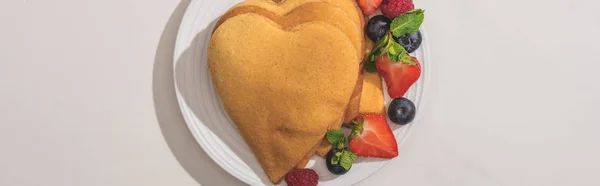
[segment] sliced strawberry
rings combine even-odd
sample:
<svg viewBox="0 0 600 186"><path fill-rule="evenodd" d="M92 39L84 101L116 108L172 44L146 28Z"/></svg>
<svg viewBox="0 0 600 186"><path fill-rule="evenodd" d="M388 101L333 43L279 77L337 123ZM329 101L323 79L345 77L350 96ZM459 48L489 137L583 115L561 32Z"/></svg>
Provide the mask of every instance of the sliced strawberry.
<svg viewBox="0 0 600 186"><path fill-rule="evenodd" d="M370 15L372 14L378 9L382 2L382 0L357 0L357 3L360 8L365 15Z"/></svg>
<svg viewBox="0 0 600 186"><path fill-rule="evenodd" d="M388 93L392 99L403 97L408 90L419 78L421 73L421 69L419 61L415 58L411 57L412 61L416 64L408 64L400 62L394 62L389 59L387 55L383 55L376 58L376 65L377 71L384 79L388 89Z"/></svg>
<svg viewBox="0 0 600 186"><path fill-rule="evenodd" d="M384 115L377 113L363 113L353 121L353 130L350 136L349 145L350 150L359 156L367 157L390 158L395 158L398 154L397 143L395 137L390 128Z"/></svg>

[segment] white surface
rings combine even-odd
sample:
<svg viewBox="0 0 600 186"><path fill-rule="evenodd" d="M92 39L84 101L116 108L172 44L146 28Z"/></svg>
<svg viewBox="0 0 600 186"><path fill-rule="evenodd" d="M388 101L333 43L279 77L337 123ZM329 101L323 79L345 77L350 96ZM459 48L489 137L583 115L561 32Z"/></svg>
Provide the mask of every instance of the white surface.
<svg viewBox="0 0 600 186"><path fill-rule="evenodd" d="M0 0L0 185L21 186L53 185L62 186L199 185L242 185L222 170L202 152L185 126L174 97L172 73L172 55L174 34L183 9L176 0L152 1L130 0L79 1L73 0ZM426 25L432 52L432 69L431 84L419 123L402 149L399 156L376 174L358 185L472 186L489 185L538 185L551 186L574 185L600 185L597 176L600 152L600 118L597 113L600 109L599 61L600 25L599 2L590 0L476 0L419 0L416 5L427 10Z"/></svg>
<svg viewBox="0 0 600 186"><path fill-rule="evenodd" d="M207 46L217 20L232 6L241 0L224 0L220 1L192 1L188 6L180 25L174 49L174 61L173 65L175 88L177 99L182 111L182 115L191 132L208 156L222 168L232 175L245 183L252 185L272 185L267 176L247 145L240 135L222 107L218 97L213 87L208 73L207 58ZM306 167L315 170L319 176L319 185L352 185L364 180L379 170L390 161L381 159L367 158L357 158L353 165L352 170L342 176L333 175L327 169L323 158L314 155ZM424 39L422 46L416 51L412 55L418 58L421 64L422 75L405 96L410 99L420 108L423 97L423 91L430 76L431 61L427 50L429 46L425 31L423 31ZM399 149L402 150L401 145L407 140L413 125L420 125L416 122L403 126L393 124L388 120L391 125L398 142ZM391 99L384 90L388 104ZM283 181L280 185L285 185Z"/></svg>

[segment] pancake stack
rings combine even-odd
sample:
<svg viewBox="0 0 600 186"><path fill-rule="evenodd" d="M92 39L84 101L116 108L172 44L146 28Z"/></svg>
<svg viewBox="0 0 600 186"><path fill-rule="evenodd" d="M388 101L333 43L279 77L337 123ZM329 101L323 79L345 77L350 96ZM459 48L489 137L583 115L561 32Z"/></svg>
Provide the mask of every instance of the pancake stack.
<svg viewBox="0 0 600 186"><path fill-rule="evenodd" d="M363 90L363 83L375 88L373 77L363 78L361 71L365 50L364 28L364 18L360 10L353 0L247 0L232 7L218 21L210 41L208 51L208 65L212 81L225 109L272 183L277 183L290 171L295 168L303 168L314 153L324 156L331 147L324 139L327 130L340 128L341 124L357 116L360 110L373 110L373 106L361 106L361 94L376 95L378 91L374 88ZM382 82L379 78L379 90Z"/></svg>

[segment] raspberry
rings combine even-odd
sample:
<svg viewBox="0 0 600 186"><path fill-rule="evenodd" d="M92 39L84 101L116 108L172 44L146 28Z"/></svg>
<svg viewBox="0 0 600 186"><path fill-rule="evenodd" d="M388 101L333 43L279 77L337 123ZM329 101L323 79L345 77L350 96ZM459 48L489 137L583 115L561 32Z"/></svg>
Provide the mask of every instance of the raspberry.
<svg viewBox="0 0 600 186"><path fill-rule="evenodd" d="M401 15L409 11L414 9L414 5L412 1L413 0L383 0L382 4L381 5L381 10L382 14L391 19L392 19Z"/></svg>
<svg viewBox="0 0 600 186"><path fill-rule="evenodd" d="M319 177L315 171L311 169L299 169L301 170L296 170L292 171L286 175L285 180L288 185L289 186L316 186L318 183Z"/></svg>

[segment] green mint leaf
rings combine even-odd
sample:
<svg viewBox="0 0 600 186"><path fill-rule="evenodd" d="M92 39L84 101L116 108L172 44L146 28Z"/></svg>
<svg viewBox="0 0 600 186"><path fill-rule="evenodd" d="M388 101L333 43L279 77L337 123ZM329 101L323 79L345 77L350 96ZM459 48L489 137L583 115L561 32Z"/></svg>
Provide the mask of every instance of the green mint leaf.
<svg viewBox="0 0 600 186"><path fill-rule="evenodd" d="M416 33L419 29L424 19L424 10L420 9L416 9L411 11L410 11L392 20L392 22L390 28L390 32L396 37L400 37L404 35L409 34Z"/></svg>
<svg viewBox="0 0 600 186"><path fill-rule="evenodd" d="M357 157L357 155L348 150L343 150L345 151L342 151L341 157L339 161L339 163L345 170L349 170L351 167L353 163Z"/></svg>
<svg viewBox="0 0 600 186"><path fill-rule="evenodd" d="M403 46L393 41L390 42L392 43L388 49L388 57L394 62L405 61L406 59L410 59L410 57L408 53Z"/></svg>
<svg viewBox="0 0 600 186"><path fill-rule="evenodd" d="M332 157L331 163L332 165L336 165L339 164L341 158L343 153L342 152L338 152L335 154L336 155Z"/></svg>
<svg viewBox="0 0 600 186"><path fill-rule="evenodd" d="M385 34L381 39L376 42L374 46L373 51L377 51L375 50L380 49L388 45L389 39L389 38L388 34Z"/></svg>
<svg viewBox="0 0 600 186"><path fill-rule="evenodd" d="M342 149L345 142L345 135L339 130L329 130L326 135L328 142L337 147L341 147Z"/></svg>
<svg viewBox="0 0 600 186"><path fill-rule="evenodd" d="M368 57L367 60L364 65L364 69L368 72L373 73L377 72L376 65L376 59L377 55L374 55L376 54L372 52Z"/></svg>
<svg viewBox="0 0 600 186"><path fill-rule="evenodd" d="M391 41L390 47L388 49L388 57L394 62L398 62L401 57L405 55L408 55L405 49L399 44L394 41Z"/></svg>

